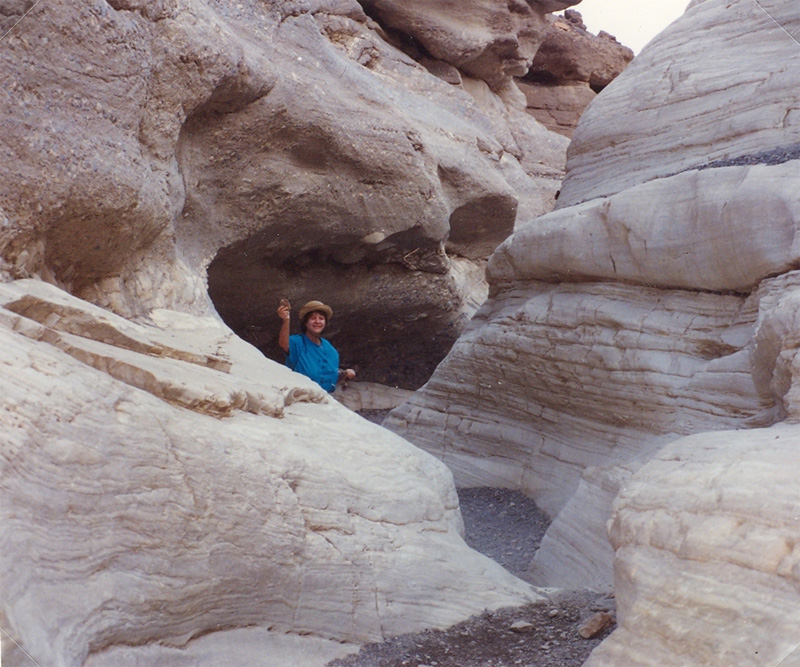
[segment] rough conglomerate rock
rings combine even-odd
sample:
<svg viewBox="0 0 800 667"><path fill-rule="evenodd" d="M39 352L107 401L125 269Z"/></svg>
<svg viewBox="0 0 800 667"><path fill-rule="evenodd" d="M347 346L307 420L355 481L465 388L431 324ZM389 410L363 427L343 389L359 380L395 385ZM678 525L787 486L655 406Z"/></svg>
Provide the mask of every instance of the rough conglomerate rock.
<svg viewBox="0 0 800 667"><path fill-rule="evenodd" d="M518 79L517 84L525 95L527 111L549 129L571 137L582 113L595 96L622 72L634 57L633 51L617 42L615 38L603 32L595 36L588 32L579 12L568 9L563 16L548 16L544 37L527 73Z"/></svg>
<svg viewBox="0 0 800 667"><path fill-rule="evenodd" d="M123 316L144 316L152 307L188 308L200 314L208 308L205 274L216 310L237 332L275 358L276 304L282 296L299 305L313 298L334 302L338 320L331 336L364 379L418 387L450 346L485 293L485 281L465 280L458 263L469 262L477 276L490 252L513 231L517 218L528 220L551 209L563 170L566 140L530 119L505 67L519 74L538 46L536 25L544 25L544 9L527 7L522 24L508 8L491 10L498 21L510 21L508 28L485 36L477 22L468 30L493 57L475 71L460 73L456 86L443 80L394 45L355 0L268 3L221 0L165 0L156 4L88 2L76 10L68 3L51 3L44 14L35 9L3 40L3 96L0 209L9 221L0 231L4 276L17 278L41 276ZM389 351L405 340L410 312L424 346L411 350L421 370L394 367ZM522 62L499 46L514 37L528 56ZM490 88L501 73L508 85L499 93ZM475 1L475 22L487 7ZM385 325L394 313L402 327Z"/></svg>
<svg viewBox="0 0 800 667"><path fill-rule="evenodd" d="M572 0L512 0L507 3L497 3L490 0L477 0L467 3L451 0L360 0L366 10L384 25L410 37L431 56L454 66L468 75L486 82L493 89L500 91L512 89L512 77L526 74L543 40L546 30L545 14L578 4Z"/></svg>

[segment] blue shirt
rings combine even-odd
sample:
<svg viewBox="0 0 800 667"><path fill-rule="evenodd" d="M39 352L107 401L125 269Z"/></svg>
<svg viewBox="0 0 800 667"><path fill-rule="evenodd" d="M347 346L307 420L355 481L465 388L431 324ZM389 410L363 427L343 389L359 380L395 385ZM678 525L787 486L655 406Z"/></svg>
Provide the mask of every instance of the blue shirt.
<svg viewBox="0 0 800 667"><path fill-rule="evenodd" d="M321 339L319 346L313 342L304 334L296 334L289 337L289 351L286 361L286 365L293 370L306 376L315 381L324 389L329 392L333 392L338 379L339 355L335 348L327 340Z"/></svg>

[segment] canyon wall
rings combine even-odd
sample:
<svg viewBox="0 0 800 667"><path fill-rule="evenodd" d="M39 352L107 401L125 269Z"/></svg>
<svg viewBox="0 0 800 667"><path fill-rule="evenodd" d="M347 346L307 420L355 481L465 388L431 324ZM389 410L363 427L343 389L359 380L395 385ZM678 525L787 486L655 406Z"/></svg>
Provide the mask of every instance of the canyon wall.
<svg viewBox="0 0 800 667"><path fill-rule="evenodd" d="M393 633L446 626L482 610L540 598L535 589L466 546L451 472L432 456L342 408L313 383L261 355L277 334L277 298L324 299L335 307L330 336L363 377L412 386L426 377L486 293L485 260L518 222L551 210L562 173L567 140L533 121L512 78L530 65L547 12L570 3L530 2L511 9L476 0L464 42L412 47L412 37L391 27L395 5L338 0L268 2L213 0L94 0L78 3L6 4L0 11L0 347L1 503L0 544L4 664L173 664L258 659L311 666ZM451 4L437 22L463 27L463 6ZM421 36L430 3L413 3ZM487 33L480 22L488 16L498 28Z"/></svg>
<svg viewBox="0 0 800 667"><path fill-rule="evenodd" d="M10 221L2 235L3 274L12 277L41 276L128 318L160 306L207 310L205 278L217 311L235 331L267 353L275 352L275 305L281 296L300 304L314 297L334 304L337 316L330 335L364 378L416 388L430 374L486 293L483 273L487 256L513 229L518 213L527 219L551 210L563 171L566 139L543 128L525 112L525 101L512 79L530 65L546 12L569 4L532 2L517 12L475 0L470 23L455 4L439 13L437 58L404 47L413 36L392 31L389 9L384 29L354 0L256 3L167 1L106 3L97 0L70 15L58 3L43 15L34 9L4 40L5 77L2 207ZM406 368L380 350L394 348L399 340L409 347ZM416 26L422 31L435 22L424 2L416 4ZM404 332L414 322L425 344L414 347ZM474 67L459 61L463 48L474 54ZM480 24L485 18L498 28L487 33Z"/></svg>
<svg viewBox="0 0 800 667"><path fill-rule="evenodd" d="M525 95L527 111L549 129L571 138L584 110L593 99L600 92L623 71L634 57L633 51L622 45L612 36L602 31L597 36L589 32L578 11L569 8L563 15L549 15L543 40L527 73L516 81Z"/></svg>
<svg viewBox="0 0 800 667"><path fill-rule="evenodd" d="M698 0L592 102L576 129L562 186L566 139L535 122L519 87L548 33L547 13L571 4L550 0L523 3L354 1L94 0L80 4L19 2L0 10L0 290L2 470L0 477L3 657L10 664L114 665L230 659L232 653L312 666L387 635L450 624L480 610L538 599L538 591L464 545L454 483L522 488L555 518L529 573L530 582L552 586L616 586L620 627L593 655L591 664L741 664L787 660L797 644L797 525L791 479L797 476L798 242L798 12L790 3ZM415 387L460 337L429 383L386 422L406 440L361 420L307 381L263 356L275 339L277 299L332 301L332 339L364 379ZM599 86L601 68L578 68L580 85Z"/></svg>
<svg viewBox="0 0 800 667"><path fill-rule="evenodd" d="M620 628L594 653L589 665L778 664L800 644L794 611L798 602L797 525L792 477L800 472L787 454L798 442L795 370L798 340L795 332L800 228L800 100L798 82L800 12L785 3L696 1L592 102L576 127L557 210L520 226L489 261L490 297L428 383L384 423L446 462L461 485L500 485L524 490L555 518L528 573L537 585L616 587Z"/></svg>

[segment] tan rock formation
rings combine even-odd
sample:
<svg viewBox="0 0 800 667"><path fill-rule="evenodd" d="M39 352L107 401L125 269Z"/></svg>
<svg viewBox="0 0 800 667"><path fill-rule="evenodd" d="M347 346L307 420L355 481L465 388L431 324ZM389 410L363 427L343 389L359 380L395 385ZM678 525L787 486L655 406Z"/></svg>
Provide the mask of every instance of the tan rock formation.
<svg viewBox="0 0 800 667"><path fill-rule="evenodd" d="M775 664L797 658L797 583L794 569L795 493L788 479L800 472L787 456L796 435L798 231L800 227L798 91L798 9L781 2L699 2L658 38L592 103L576 130L558 210L520 228L489 260L490 299L425 387L391 415L385 424L447 461L461 485L500 484L524 490L556 517L529 571L536 582L554 585L611 585L613 556L620 627L590 661L591 665ZM604 534L610 518L612 542Z"/></svg>
<svg viewBox="0 0 800 667"><path fill-rule="evenodd" d="M450 0L362 0L362 6L383 24L413 38L430 56L450 64L473 77L486 81L494 90L502 90L510 84L512 77L524 75L530 67L545 33L545 14L577 4L580 0L512 0L507 3L496 3L489 0L482 0L466 3Z"/></svg>
<svg viewBox="0 0 800 667"><path fill-rule="evenodd" d="M571 137L581 115L592 99L627 67L634 55L632 50L622 45L612 36L602 31L596 36L588 32L579 11L567 10L564 16L547 16L544 37L527 73L516 82L525 95L528 112L549 129Z"/></svg>

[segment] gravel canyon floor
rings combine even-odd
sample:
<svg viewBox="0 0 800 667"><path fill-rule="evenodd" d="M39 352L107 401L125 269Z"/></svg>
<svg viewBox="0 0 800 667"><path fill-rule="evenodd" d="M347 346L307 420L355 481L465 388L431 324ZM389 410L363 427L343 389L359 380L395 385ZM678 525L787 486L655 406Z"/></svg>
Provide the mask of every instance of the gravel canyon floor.
<svg viewBox="0 0 800 667"><path fill-rule="evenodd" d="M548 602L498 610L475 616L444 631L431 631L394 637L382 643L365 645L357 654L328 663L331 667L578 667L613 628L613 623L591 639L584 639L579 632L590 620L608 619L614 615L614 597L597 591L576 590L553 593ZM492 488L459 489L459 496L468 545L492 558L516 575L522 577L540 542L549 522L533 502L519 492Z"/></svg>

